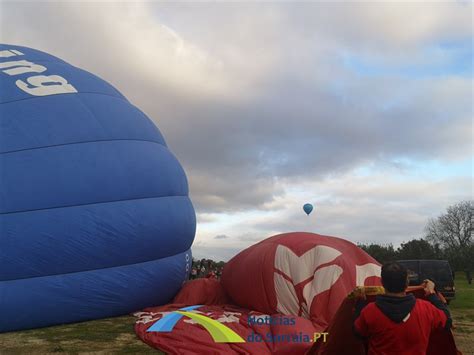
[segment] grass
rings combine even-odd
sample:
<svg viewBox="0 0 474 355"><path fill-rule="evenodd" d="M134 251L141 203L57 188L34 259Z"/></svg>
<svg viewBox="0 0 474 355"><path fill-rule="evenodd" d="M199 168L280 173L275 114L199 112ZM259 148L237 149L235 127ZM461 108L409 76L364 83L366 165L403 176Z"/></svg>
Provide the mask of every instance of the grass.
<svg viewBox="0 0 474 355"><path fill-rule="evenodd" d="M50 354L54 353L83 354L161 354L156 350L151 348L136 337L133 327L136 319L132 316L118 317L79 323L16 332L12 332L0 334L0 354ZM450 307L456 329L454 331L457 347L465 354L474 354L474 285L468 285L464 273L457 273L455 281L456 291L456 299L451 302Z"/></svg>
<svg viewBox="0 0 474 355"><path fill-rule="evenodd" d="M135 317L131 316L124 316L91 321L23 331L6 333L0 334L0 354L49 354L53 353L82 354L88 353L101 354L161 354L156 350L151 348L136 337L133 327L135 322Z"/></svg>
<svg viewBox="0 0 474 355"><path fill-rule="evenodd" d="M468 284L464 273L457 272L455 277L456 297L451 303L449 307L453 318L455 328L454 333L457 346L464 354L474 354L474 284Z"/></svg>
<svg viewBox="0 0 474 355"><path fill-rule="evenodd" d="M465 274L461 272L457 272L455 277L456 297L450 304L450 309L474 309L474 283L469 285L466 279Z"/></svg>

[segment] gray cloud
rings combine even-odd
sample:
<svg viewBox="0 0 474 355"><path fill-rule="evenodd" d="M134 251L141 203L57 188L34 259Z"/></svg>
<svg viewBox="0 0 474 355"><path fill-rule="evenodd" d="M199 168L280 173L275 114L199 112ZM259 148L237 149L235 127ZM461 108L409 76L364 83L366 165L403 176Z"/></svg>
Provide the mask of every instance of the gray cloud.
<svg viewBox="0 0 474 355"><path fill-rule="evenodd" d="M223 234L219 235L218 235L213 238L216 239L226 239L230 237L226 235L221 235Z"/></svg>
<svg viewBox="0 0 474 355"><path fill-rule="evenodd" d="M198 234L198 245L200 250L216 248L224 251L229 256L231 251L241 250L275 234L302 231L341 237L356 243L391 243L396 246L413 238L424 237L424 229L428 220L439 215L448 206L471 196L471 178L451 178L441 181L422 181L409 184L387 175L373 174L368 182L366 177L346 174L337 177L333 177L317 182L305 184L304 188L314 192L314 196L301 191L290 198L284 198L277 202L272 210L266 212L260 211L258 215L250 212L241 216L238 220L222 227L225 233L233 231L229 238L216 242ZM314 211L308 216L302 212L302 204L309 201L313 203ZM244 219L245 223L239 222Z"/></svg>
<svg viewBox="0 0 474 355"><path fill-rule="evenodd" d="M437 4L323 4L231 3L227 4L153 3L118 4L96 3L1 3L1 41L29 46L50 52L109 81L157 123L171 149L180 160L189 178L191 195L201 223L211 223L215 218L214 213L233 213L254 209L278 211L278 202L291 197L291 188L336 176L345 176L359 167L396 165L401 160L437 160L442 164L471 156L472 132L472 89L470 76L447 72L417 75L417 69L448 67L456 53L439 43L472 43L471 3ZM363 231L372 236L384 234L393 239L405 234L421 218L414 209L404 213L406 231L383 226L384 222L395 218L397 207L385 205L386 215L377 212L384 200L374 196L375 203L370 207L380 220L357 222L366 206L354 204L346 208L340 204L327 202L327 228L343 235L349 225L336 222L338 213L351 222L351 230ZM391 70L367 76L348 62L349 57ZM260 230L281 230L284 224L297 228L287 215L282 221L254 227ZM335 199L343 199L347 192L342 187L328 192ZM362 191L367 183L360 179L357 191ZM402 71L408 65L415 69L408 74ZM454 192L445 191L446 195L457 196ZM398 195L392 194L389 199L396 200ZM405 202L414 199L407 194ZM437 49L427 53L427 47Z"/></svg>

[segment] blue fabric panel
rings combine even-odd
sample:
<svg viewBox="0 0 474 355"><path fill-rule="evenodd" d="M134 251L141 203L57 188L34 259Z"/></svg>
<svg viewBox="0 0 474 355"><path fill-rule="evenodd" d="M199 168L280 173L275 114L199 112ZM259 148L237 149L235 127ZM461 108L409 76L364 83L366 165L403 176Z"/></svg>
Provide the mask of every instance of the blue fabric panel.
<svg viewBox="0 0 474 355"><path fill-rule="evenodd" d="M5 213L88 204L149 197L172 196L183 196L188 194L186 177L179 163L166 147L156 143L143 141L102 141L98 142L75 144L9 153L0 155L1 178L0 193L0 213Z"/></svg>
<svg viewBox="0 0 474 355"><path fill-rule="evenodd" d="M161 133L149 118L129 102L111 85L92 74L72 66L56 57L30 48L0 44L0 331L30 328L124 314L144 307L166 303L176 294L189 273L190 255L189 249L194 239L196 224L194 210L188 195L188 185L182 166L168 149Z"/></svg>
<svg viewBox="0 0 474 355"><path fill-rule="evenodd" d="M182 252L190 248L195 231L195 216L193 208L188 196L140 199L100 204L0 215L0 265L0 281L75 272L143 262L157 259Z"/></svg>
<svg viewBox="0 0 474 355"><path fill-rule="evenodd" d="M164 139L156 126L142 112L125 100L109 96L79 93L74 95L54 95L12 102L7 104L0 105L0 153L56 145L102 140L149 140L165 145Z"/></svg>
<svg viewBox="0 0 474 355"><path fill-rule="evenodd" d="M167 303L172 299L188 276L191 257L191 252L187 251L173 256L149 262L106 269L102 269L84 272L0 282L0 332L40 327L57 324L81 321L125 314L150 306Z"/></svg>

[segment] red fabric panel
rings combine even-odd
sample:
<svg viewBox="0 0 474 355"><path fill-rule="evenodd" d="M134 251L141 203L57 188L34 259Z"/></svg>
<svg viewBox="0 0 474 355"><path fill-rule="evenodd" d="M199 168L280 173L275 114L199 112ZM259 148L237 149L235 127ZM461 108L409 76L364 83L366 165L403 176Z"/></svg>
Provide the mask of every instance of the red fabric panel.
<svg viewBox="0 0 474 355"><path fill-rule="evenodd" d="M366 354L365 346L363 342L354 336L352 328L352 317L355 301L353 300L346 299L339 308L325 332L329 333L325 342L319 341L315 343L308 353L308 355L328 355L341 354L364 355Z"/></svg>
<svg viewBox="0 0 474 355"><path fill-rule="evenodd" d="M185 282L181 290L174 298L173 303L176 303L188 305L217 305L229 303L229 299L224 290L221 284L218 280L211 278L202 278L200 279L192 280Z"/></svg>
<svg viewBox="0 0 474 355"><path fill-rule="evenodd" d="M247 341L243 343L215 343L209 333L201 326L183 317L175 326L172 332L145 332L148 328L168 312L181 308L184 304L172 304L164 306L149 308L136 314L139 318L135 326L135 331L139 338L152 347L162 350L169 354L183 355L200 354L256 354L303 355L311 346L312 342L289 342L284 340L268 341L250 341L259 336L263 339L278 339L277 335L286 335L303 333L312 336L315 330L310 321L299 317L293 317L295 324L291 325L249 324L248 316L265 316L261 313L250 311L242 308L229 305L211 306L204 306L198 309L203 314L220 322L234 331Z"/></svg>
<svg viewBox="0 0 474 355"><path fill-rule="evenodd" d="M276 312L276 299L274 287L273 273L273 269L276 244L272 243L271 238L245 249L230 260L224 267L221 279L224 288L233 302L243 307L270 314Z"/></svg>
<svg viewBox="0 0 474 355"><path fill-rule="evenodd" d="M358 267L360 274L362 266L370 264L378 267L379 263L351 242L340 238L326 236L310 233L297 232L278 235L267 239L246 249L230 260L224 268L221 281L225 290L234 303L246 308L252 309L266 313L279 313L299 315L312 320L318 331L325 329L348 293L352 291L356 285ZM318 291L318 284L323 283L327 277L321 277L317 279L318 272L329 267L340 270L341 274L334 278L334 283L325 291ZM318 265L316 258L308 262L307 256L312 253L319 255L324 259L324 253L315 252L321 247L331 250L339 255L329 261ZM377 286L381 285L379 276L367 276L363 285L370 286ZM296 306L287 311L282 307L278 307L279 303L285 303L289 299L295 299ZM283 249L284 255L282 265L277 265L277 256ZM276 286L278 278L286 280L280 288ZM291 264L298 266L292 268Z"/></svg>

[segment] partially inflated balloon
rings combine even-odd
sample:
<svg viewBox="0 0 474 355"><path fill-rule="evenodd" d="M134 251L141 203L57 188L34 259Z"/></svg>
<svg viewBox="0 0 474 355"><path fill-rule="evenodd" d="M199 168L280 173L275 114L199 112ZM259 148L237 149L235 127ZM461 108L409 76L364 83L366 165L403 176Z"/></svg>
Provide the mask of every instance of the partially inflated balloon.
<svg viewBox="0 0 474 355"><path fill-rule="evenodd" d="M195 234L195 213L189 197L186 176L180 164L170 151L157 127L110 84L51 55L25 47L0 45L0 332L97 318L123 314L149 306L166 303L172 299L187 277L191 260L190 248Z"/></svg>
<svg viewBox="0 0 474 355"><path fill-rule="evenodd" d="M380 285L380 267L376 260L352 243L343 239L310 233L295 232L277 235L262 241L240 252L225 265L221 280L226 292L236 305L271 315L277 313L292 315L301 315L313 321L313 325L320 331L324 330L349 292L357 286L367 286Z"/></svg>
<svg viewBox="0 0 474 355"><path fill-rule="evenodd" d="M308 203L304 205L303 208L304 212L308 215L312 212L313 208L313 205Z"/></svg>

